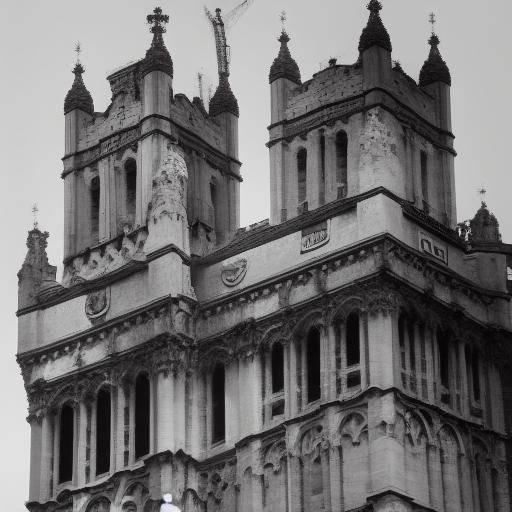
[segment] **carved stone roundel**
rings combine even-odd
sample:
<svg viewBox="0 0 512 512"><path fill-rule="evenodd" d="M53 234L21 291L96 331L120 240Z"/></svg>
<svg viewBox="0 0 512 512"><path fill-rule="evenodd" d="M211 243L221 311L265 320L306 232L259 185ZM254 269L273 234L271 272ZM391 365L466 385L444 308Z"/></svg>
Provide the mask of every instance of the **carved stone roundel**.
<svg viewBox="0 0 512 512"><path fill-rule="evenodd" d="M247 272L248 263L247 260L242 258L234 262L229 264L223 265L221 272L221 278L224 285L231 287L238 285L244 278Z"/></svg>
<svg viewBox="0 0 512 512"><path fill-rule="evenodd" d="M87 296L85 304L85 313L89 319L94 319L99 317L105 314L108 310L110 306L110 288L104 288L106 289L97 290L90 293Z"/></svg>

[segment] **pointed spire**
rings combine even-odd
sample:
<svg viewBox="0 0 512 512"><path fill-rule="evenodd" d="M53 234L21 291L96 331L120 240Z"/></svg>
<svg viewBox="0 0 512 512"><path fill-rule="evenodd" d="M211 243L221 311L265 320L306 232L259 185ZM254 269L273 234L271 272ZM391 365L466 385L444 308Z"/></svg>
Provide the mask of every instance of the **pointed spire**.
<svg viewBox="0 0 512 512"><path fill-rule="evenodd" d="M379 13L382 8L382 4L377 0L371 0L367 6L370 13L367 25L363 30L360 38L359 47L359 52L362 52L374 46L379 46L391 52L392 51L392 47L389 35L382 21Z"/></svg>
<svg viewBox="0 0 512 512"><path fill-rule="evenodd" d="M75 78L71 88L68 92L65 98L64 109L65 114L75 109L80 109L93 116L94 110L94 106L92 97L85 85L82 76L85 71L85 69L78 58L75 66L72 72L74 73ZM80 50L79 44L77 47L77 54Z"/></svg>
<svg viewBox="0 0 512 512"><path fill-rule="evenodd" d="M278 55L271 66L269 77L269 84L280 78L285 78L300 85L301 83L301 76L299 68L296 62L292 57L289 50L288 45L290 38L285 30L283 29L278 40L281 44L280 50Z"/></svg>
<svg viewBox="0 0 512 512"><path fill-rule="evenodd" d="M451 86L451 77L448 66L442 58L438 48L440 41L437 35L433 31L429 40L430 50L428 58L424 63L420 72L419 83L420 86L425 86L437 82L441 82Z"/></svg>
<svg viewBox="0 0 512 512"><path fill-rule="evenodd" d="M141 67L141 77L152 71L163 71L173 78L173 61L166 47L163 39L163 35L166 31L165 24L169 22L169 16L162 14L162 8L156 7L151 14L147 16L147 21L151 26L150 31L153 35L151 46L147 51Z"/></svg>
<svg viewBox="0 0 512 512"><path fill-rule="evenodd" d="M238 117L239 117L239 108L237 100L231 89L227 74L221 74L219 84L215 93L211 99L209 105L209 114L212 116L216 116L223 113L230 113Z"/></svg>
<svg viewBox="0 0 512 512"><path fill-rule="evenodd" d="M489 211L486 203L482 201L481 206L472 220L470 220L471 236L471 242L484 242L497 243L501 242L501 235L499 229L499 224L494 214Z"/></svg>

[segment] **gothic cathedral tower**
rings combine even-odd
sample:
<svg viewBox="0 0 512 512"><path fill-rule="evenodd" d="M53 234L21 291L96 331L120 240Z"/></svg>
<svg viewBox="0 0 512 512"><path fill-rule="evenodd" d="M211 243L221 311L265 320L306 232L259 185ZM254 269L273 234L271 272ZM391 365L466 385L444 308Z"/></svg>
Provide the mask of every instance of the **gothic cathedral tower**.
<svg viewBox="0 0 512 512"><path fill-rule="evenodd" d="M148 17L153 39L144 58L109 75L113 101L104 113L95 112L80 61L74 69L75 80L65 99L64 195L65 199L64 269L59 283L46 255L47 235L36 227L28 234L26 259L19 273L18 356L28 397L31 434L30 485L27 507L31 512L157 512L164 492L185 512L317 512L365 511L508 512L510 507L512 377L511 245L502 243L498 223L484 203L472 220L457 225L450 98L451 77L434 33L417 83L391 60L392 43L380 15L380 2L369 1L369 18L359 40L359 58L353 65L338 64L335 59L305 83L288 46L291 37L283 30L278 55L270 68L271 120L269 131L271 219L240 229L239 216L238 104L225 72L209 105L173 91L173 61L163 39L168 18L158 7Z"/></svg>

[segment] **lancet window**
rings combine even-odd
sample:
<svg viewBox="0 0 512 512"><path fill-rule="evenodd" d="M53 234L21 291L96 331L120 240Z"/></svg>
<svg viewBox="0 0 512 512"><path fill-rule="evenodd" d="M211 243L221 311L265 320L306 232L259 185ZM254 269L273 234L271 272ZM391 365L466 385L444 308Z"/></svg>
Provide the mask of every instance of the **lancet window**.
<svg viewBox="0 0 512 512"><path fill-rule="evenodd" d="M225 438L225 369L224 365L219 363L215 367L213 372L211 381L212 419L212 442L217 443L223 441Z"/></svg>
<svg viewBox="0 0 512 512"><path fill-rule="evenodd" d="M100 181L98 176L96 176L91 180L90 189L90 215L91 237L91 245L97 244L99 240L99 221L100 199Z"/></svg>
<svg viewBox="0 0 512 512"><path fill-rule="evenodd" d="M111 395L109 389L103 388L98 393L96 403L96 474L98 475L109 472L110 468L111 436Z"/></svg>
<svg viewBox="0 0 512 512"><path fill-rule="evenodd" d="M125 193L126 215L126 221L133 226L135 221L136 207L137 172L137 167L135 159L129 158L126 162L124 167L125 173Z"/></svg>
<svg viewBox="0 0 512 512"><path fill-rule="evenodd" d="M299 206L303 204L306 200L307 196L307 150L304 148L300 148L297 154L297 171L298 193L298 202Z"/></svg>
<svg viewBox="0 0 512 512"><path fill-rule="evenodd" d="M347 180L348 156L348 139L345 131L342 130L337 132L335 141L336 151L336 176L338 191L338 199L346 197L348 185Z"/></svg>
<svg viewBox="0 0 512 512"><path fill-rule="evenodd" d="M307 337L306 344L307 396L308 404L321 398L321 354L320 331L315 327L310 329Z"/></svg>
<svg viewBox="0 0 512 512"><path fill-rule="evenodd" d="M71 481L73 477L74 453L74 439L75 435L74 428L75 418L73 406L66 404L61 408L59 422L59 483Z"/></svg>
<svg viewBox="0 0 512 512"><path fill-rule="evenodd" d="M139 374L135 383L135 457L138 458L148 454L150 450L150 384L148 376L145 374Z"/></svg>

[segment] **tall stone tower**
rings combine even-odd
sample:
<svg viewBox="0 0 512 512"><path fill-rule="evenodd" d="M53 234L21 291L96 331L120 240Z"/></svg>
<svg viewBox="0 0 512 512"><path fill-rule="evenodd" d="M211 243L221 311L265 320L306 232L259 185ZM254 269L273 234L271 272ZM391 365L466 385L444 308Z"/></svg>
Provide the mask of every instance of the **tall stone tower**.
<svg viewBox="0 0 512 512"><path fill-rule="evenodd" d="M507 512L510 506L512 406L511 351L512 246L502 242L497 221L484 203L471 221L456 223L453 135L451 131L450 72L439 51L439 38L432 34L429 53L416 82L391 60L392 43L380 16L380 2L369 1L369 20L360 37L358 62L347 65L335 61L305 82L288 46L291 37L284 31L279 38L280 50L270 69L271 117L270 133L271 219L239 229L238 104L225 73L207 109L198 97L191 100L173 90L173 62L162 38L168 18L158 7L147 17L154 38L144 58L109 75L113 101L104 113L96 113L79 62L74 69L75 79L65 101L65 152L64 161L65 227L64 271L60 283L45 254L48 235L35 228L29 232L27 257L19 273L19 360L28 396L31 433L30 486L27 508L32 512L157 512L165 492L185 512L317 512L365 511Z"/></svg>

